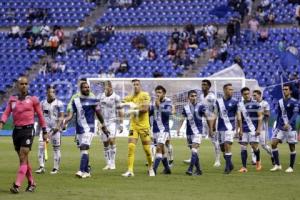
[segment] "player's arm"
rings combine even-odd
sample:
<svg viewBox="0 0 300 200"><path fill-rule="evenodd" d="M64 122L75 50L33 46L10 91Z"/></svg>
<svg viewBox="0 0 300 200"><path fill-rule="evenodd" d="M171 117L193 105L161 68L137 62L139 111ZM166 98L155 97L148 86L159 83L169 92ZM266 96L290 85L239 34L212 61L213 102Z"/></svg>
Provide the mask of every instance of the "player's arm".
<svg viewBox="0 0 300 200"><path fill-rule="evenodd" d="M43 136L43 140L45 140L46 141L48 137L46 129L46 122L44 118L41 106L39 101L36 97L32 97L34 110L37 114L39 120L39 124L41 128L42 127Z"/></svg>
<svg viewBox="0 0 300 200"><path fill-rule="evenodd" d="M148 94L143 97L143 101L142 101L140 106L138 106L138 111L141 113L145 113L149 111L150 101L150 97Z"/></svg>
<svg viewBox="0 0 300 200"><path fill-rule="evenodd" d="M100 106L98 105L96 106L95 107L95 113L97 117L101 124L101 128L104 134L109 135L109 131L108 131L104 121L104 119L101 113Z"/></svg>
<svg viewBox="0 0 300 200"><path fill-rule="evenodd" d="M124 132L123 131L123 126L124 116L125 118L124 110L121 106L121 101L120 97L118 97L116 103L118 105L116 105L118 120L118 124L120 133Z"/></svg>
<svg viewBox="0 0 300 200"><path fill-rule="evenodd" d="M74 115L74 112L76 112L76 107L74 101L72 101L71 108L69 111L66 112L68 112L67 115L63 120L63 128L66 128L68 123L71 121Z"/></svg>
<svg viewBox="0 0 300 200"><path fill-rule="evenodd" d="M270 115L270 107L268 103L265 109L264 107L263 116L264 114L264 120L266 124L266 127L268 127Z"/></svg>
<svg viewBox="0 0 300 200"><path fill-rule="evenodd" d="M184 108L181 117L180 115L179 125L177 131L177 136L181 135L180 134L180 130L183 124L185 119L187 116L185 111Z"/></svg>
<svg viewBox="0 0 300 200"><path fill-rule="evenodd" d="M56 127L53 131L54 134L61 129L62 125L63 127L64 113L63 105L64 104L60 103L58 109L59 109L58 112L58 121Z"/></svg>
<svg viewBox="0 0 300 200"><path fill-rule="evenodd" d="M296 120L299 114L299 104L296 102L294 103L293 114L290 120L289 121L290 123ZM286 130L289 130L291 128L291 124L287 124L287 126Z"/></svg>
<svg viewBox="0 0 300 200"><path fill-rule="evenodd" d="M258 117L258 126L256 130L256 136L259 136L262 129L263 121L263 113L260 109L257 113Z"/></svg>
<svg viewBox="0 0 300 200"><path fill-rule="evenodd" d="M9 117L12 110L11 109L11 101L9 101L4 112L1 117L0 124L0 130L4 128L3 127Z"/></svg>
<svg viewBox="0 0 300 200"><path fill-rule="evenodd" d="M237 135L241 138L243 134L243 128L242 115L240 110L238 110L236 114L237 123L237 127L236 132L237 130Z"/></svg>
<svg viewBox="0 0 300 200"><path fill-rule="evenodd" d="M214 136L213 126L214 122L211 116L213 115L208 112L206 112L205 111L204 116L207 122L209 129L209 136L212 137Z"/></svg>

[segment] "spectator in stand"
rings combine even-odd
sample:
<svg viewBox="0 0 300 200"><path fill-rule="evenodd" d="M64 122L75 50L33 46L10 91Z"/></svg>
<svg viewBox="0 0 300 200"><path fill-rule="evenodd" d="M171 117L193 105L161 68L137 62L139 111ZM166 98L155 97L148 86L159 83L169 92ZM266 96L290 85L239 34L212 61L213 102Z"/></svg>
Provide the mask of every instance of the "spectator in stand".
<svg viewBox="0 0 300 200"><path fill-rule="evenodd" d="M100 50L96 48L97 49L93 49L90 54L87 55L87 58L88 62L93 61L98 61L100 59L101 55L101 54Z"/></svg>
<svg viewBox="0 0 300 200"><path fill-rule="evenodd" d="M67 46L63 41L59 46L57 52L59 55L64 56L66 54L67 50Z"/></svg>
<svg viewBox="0 0 300 200"><path fill-rule="evenodd" d="M197 39L195 35L191 35L191 37L189 39L189 48L193 49L197 49L198 47L198 43Z"/></svg>
<svg viewBox="0 0 300 200"><path fill-rule="evenodd" d="M298 76L298 74L299 73L296 72L292 73L289 77L289 81L291 81L290 86L291 84L292 92L292 97L298 100L299 100L300 88L300 80Z"/></svg>
<svg viewBox="0 0 300 200"><path fill-rule="evenodd" d="M217 60L218 54L218 49L215 47L214 47L210 49L209 52L209 62L215 62L216 58Z"/></svg>
<svg viewBox="0 0 300 200"><path fill-rule="evenodd" d="M250 31L249 32L249 43L252 43L257 44L257 35L259 28L259 22L254 18L256 17L253 17L249 20L248 25Z"/></svg>
<svg viewBox="0 0 300 200"><path fill-rule="evenodd" d="M263 26L264 27L260 28L259 32L259 36L258 41L263 42L264 42L268 39L269 35L267 27Z"/></svg>
<svg viewBox="0 0 300 200"><path fill-rule="evenodd" d="M174 28L174 30L171 35L171 37L176 44L178 44L179 40L180 33L177 28Z"/></svg>
<svg viewBox="0 0 300 200"><path fill-rule="evenodd" d="M236 64L240 66L242 70L243 68L244 70L244 67L243 62L240 56L235 56L234 60L234 64Z"/></svg>
<svg viewBox="0 0 300 200"><path fill-rule="evenodd" d="M57 55L56 54L59 44L59 38L55 35L51 35L53 36L50 36L49 40L50 46L50 50L52 58L53 58Z"/></svg>
<svg viewBox="0 0 300 200"><path fill-rule="evenodd" d="M184 28L184 30L188 32L190 36L193 35L197 34L196 33L195 30L195 26L192 24L187 24Z"/></svg>
<svg viewBox="0 0 300 200"><path fill-rule="evenodd" d="M296 19L298 22L299 27L300 25L300 6L299 4L296 8Z"/></svg>
<svg viewBox="0 0 300 200"><path fill-rule="evenodd" d="M51 33L51 30L49 26L48 25L44 25L40 27L42 28L39 30L41 30L40 34L44 37L45 36L46 37L50 37Z"/></svg>
<svg viewBox="0 0 300 200"><path fill-rule="evenodd" d="M121 62L120 67L117 72L124 73L128 72L129 68L129 65L127 60L125 59Z"/></svg>
<svg viewBox="0 0 300 200"><path fill-rule="evenodd" d="M56 35L59 39L59 43L61 44L64 40L64 32L62 28L58 26L57 25L54 29L54 35Z"/></svg>
<svg viewBox="0 0 300 200"><path fill-rule="evenodd" d="M147 47L148 43L148 42L144 34L141 34L137 36L138 37L133 38L132 42L132 46L137 49L143 49Z"/></svg>
<svg viewBox="0 0 300 200"><path fill-rule="evenodd" d="M236 43L239 44L241 40L241 22L239 18L240 17L235 17L234 19L233 17L234 29L234 33L236 37Z"/></svg>
<svg viewBox="0 0 300 200"><path fill-rule="evenodd" d="M222 42L221 47L219 50L219 54L218 56L220 60L224 63L227 59L228 55L228 46L226 42Z"/></svg>
<svg viewBox="0 0 300 200"><path fill-rule="evenodd" d="M143 61L144 60L148 58L148 53L150 52L146 49L141 49L140 54L140 56L138 56L139 60Z"/></svg>
<svg viewBox="0 0 300 200"><path fill-rule="evenodd" d="M270 0L262 0L260 4L259 3L258 7L263 9L264 11L268 10L271 6L271 4Z"/></svg>
<svg viewBox="0 0 300 200"><path fill-rule="evenodd" d="M43 40L41 36L39 36L41 35L37 36L34 42L34 48L37 49L41 49L43 46Z"/></svg>
<svg viewBox="0 0 300 200"><path fill-rule="evenodd" d="M34 40L33 36L29 36L29 38L27 40L27 45L29 50L35 49L34 48Z"/></svg>
<svg viewBox="0 0 300 200"><path fill-rule="evenodd" d="M20 32L20 27L18 26L13 26L12 25L11 30L9 34L9 36L15 38L20 37L21 33Z"/></svg>
<svg viewBox="0 0 300 200"><path fill-rule="evenodd" d="M157 57L156 53L154 49L150 49L148 52L148 59L151 60L155 60Z"/></svg>
<svg viewBox="0 0 300 200"><path fill-rule="evenodd" d="M118 58L115 58L115 59L111 65L109 67L109 71L113 71L111 72L116 73L119 69L121 64Z"/></svg>
<svg viewBox="0 0 300 200"><path fill-rule="evenodd" d="M232 44L233 42L233 38L235 33L234 22L232 18L228 23L226 29L227 34L226 39L227 44L229 40L229 44Z"/></svg>
<svg viewBox="0 0 300 200"><path fill-rule="evenodd" d="M177 50L177 45L173 39L171 38L169 41L167 49L167 54L169 59L173 60L175 57Z"/></svg>

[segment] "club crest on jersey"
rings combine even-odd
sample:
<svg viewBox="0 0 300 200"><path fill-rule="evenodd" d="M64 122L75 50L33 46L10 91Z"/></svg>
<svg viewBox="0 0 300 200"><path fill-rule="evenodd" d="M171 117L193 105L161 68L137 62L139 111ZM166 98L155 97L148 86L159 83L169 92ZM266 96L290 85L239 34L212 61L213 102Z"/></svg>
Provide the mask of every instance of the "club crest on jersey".
<svg viewBox="0 0 300 200"><path fill-rule="evenodd" d="M233 105L230 103L227 105L231 107Z"/></svg>
<svg viewBox="0 0 300 200"><path fill-rule="evenodd" d="M287 104L287 107L290 107L290 104Z"/></svg>

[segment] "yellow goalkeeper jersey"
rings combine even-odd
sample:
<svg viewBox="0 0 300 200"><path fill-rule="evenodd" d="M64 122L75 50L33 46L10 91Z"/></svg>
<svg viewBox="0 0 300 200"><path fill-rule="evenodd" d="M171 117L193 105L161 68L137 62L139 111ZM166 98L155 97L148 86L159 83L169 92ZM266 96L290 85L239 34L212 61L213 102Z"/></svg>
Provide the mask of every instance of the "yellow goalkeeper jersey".
<svg viewBox="0 0 300 200"><path fill-rule="evenodd" d="M149 115L149 111L146 112L142 113L139 113L138 117L132 114L130 117L130 130L137 130L144 129L148 129L150 128ZM135 95L134 94L132 95L126 96L123 101L124 102L126 103L131 102L135 103L138 107L138 108L143 105L150 105L150 95L146 92L142 91Z"/></svg>

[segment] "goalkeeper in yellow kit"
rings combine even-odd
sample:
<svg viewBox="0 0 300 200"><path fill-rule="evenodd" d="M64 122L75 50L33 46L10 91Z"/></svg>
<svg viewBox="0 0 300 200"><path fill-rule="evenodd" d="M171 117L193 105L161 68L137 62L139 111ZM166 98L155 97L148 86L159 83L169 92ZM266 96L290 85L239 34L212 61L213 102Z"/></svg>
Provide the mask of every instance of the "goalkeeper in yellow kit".
<svg viewBox="0 0 300 200"><path fill-rule="evenodd" d="M150 146L151 145L150 130L149 114L150 96L146 91L142 91L141 87L140 80L134 79L132 82L134 91L132 95L126 96L122 102L122 107L129 107L128 112L130 115L130 128L128 142L128 171L121 175L125 177L130 177L134 176L133 169L135 154L136 145L139 137L140 137L143 145L143 148L145 152L148 164L148 172L149 176L155 176L152 166L152 162Z"/></svg>

